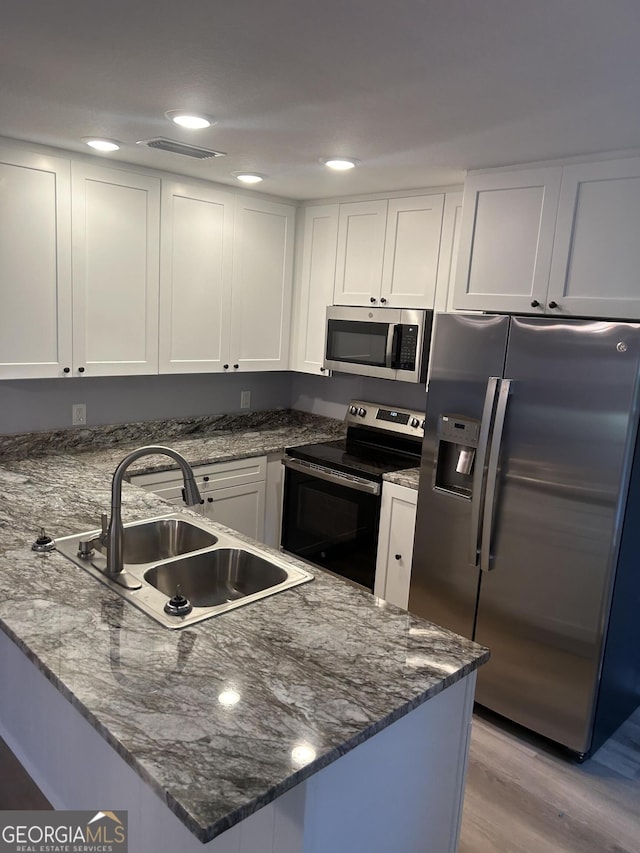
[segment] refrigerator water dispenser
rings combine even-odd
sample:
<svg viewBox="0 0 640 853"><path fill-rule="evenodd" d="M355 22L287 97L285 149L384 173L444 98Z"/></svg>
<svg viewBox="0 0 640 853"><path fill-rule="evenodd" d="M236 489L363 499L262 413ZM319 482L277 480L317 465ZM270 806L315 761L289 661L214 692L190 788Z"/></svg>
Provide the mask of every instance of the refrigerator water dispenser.
<svg viewBox="0 0 640 853"><path fill-rule="evenodd" d="M467 498L472 497L473 469L480 428L480 420L456 414L443 414L439 417L437 433L438 443L435 461L433 487L438 490Z"/></svg>

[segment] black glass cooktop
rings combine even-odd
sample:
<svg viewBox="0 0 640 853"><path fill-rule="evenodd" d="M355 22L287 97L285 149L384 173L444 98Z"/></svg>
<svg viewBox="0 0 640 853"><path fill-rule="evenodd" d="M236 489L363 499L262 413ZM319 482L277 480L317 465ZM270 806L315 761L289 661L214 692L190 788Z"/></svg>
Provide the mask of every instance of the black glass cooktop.
<svg viewBox="0 0 640 853"><path fill-rule="evenodd" d="M419 443L416 448L416 453L398 452L382 447L367 445L343 439L329 442L287 448L286 452L289 456L339 471L374 480L381 480L383 474L418 466L420 461Z"/></svg>

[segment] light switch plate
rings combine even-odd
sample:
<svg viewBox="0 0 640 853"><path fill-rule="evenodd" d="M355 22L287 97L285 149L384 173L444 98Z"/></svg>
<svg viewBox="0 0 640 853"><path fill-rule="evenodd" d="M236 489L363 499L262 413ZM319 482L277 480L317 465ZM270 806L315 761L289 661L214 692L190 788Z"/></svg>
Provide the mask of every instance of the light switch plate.
<svg viewBox="0 0 640 853"><path fill-rule="evenodd" d="M246 409L250 408L251 402L251 392L248 390L241 392L241 409Z"/></svg>

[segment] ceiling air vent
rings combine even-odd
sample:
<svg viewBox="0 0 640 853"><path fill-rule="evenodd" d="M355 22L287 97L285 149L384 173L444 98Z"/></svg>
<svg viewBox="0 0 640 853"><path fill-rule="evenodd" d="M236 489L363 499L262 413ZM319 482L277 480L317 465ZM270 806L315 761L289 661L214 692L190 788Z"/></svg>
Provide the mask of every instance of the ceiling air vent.
<svg viewBox="0 0 640 853"><path fill-rule="evenodd" d="M201 160L225 156L225 152L221 152L213 150L198 147L165 138L160 137L155 139L141 141L137 143L148 147L178 154Z"/></svg>

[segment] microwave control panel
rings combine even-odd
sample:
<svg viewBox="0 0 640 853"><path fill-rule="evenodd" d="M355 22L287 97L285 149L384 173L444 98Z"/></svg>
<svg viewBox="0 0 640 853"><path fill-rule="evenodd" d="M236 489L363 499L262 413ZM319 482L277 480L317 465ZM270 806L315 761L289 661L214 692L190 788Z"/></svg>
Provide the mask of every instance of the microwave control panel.
<svg viewBox="0 0 640 853"><path fill-rule="evenodd" d="M396 327L396 345L392 367L401 370L415 370L416 366L419 327L414 324L398 324Z"/></svg>

